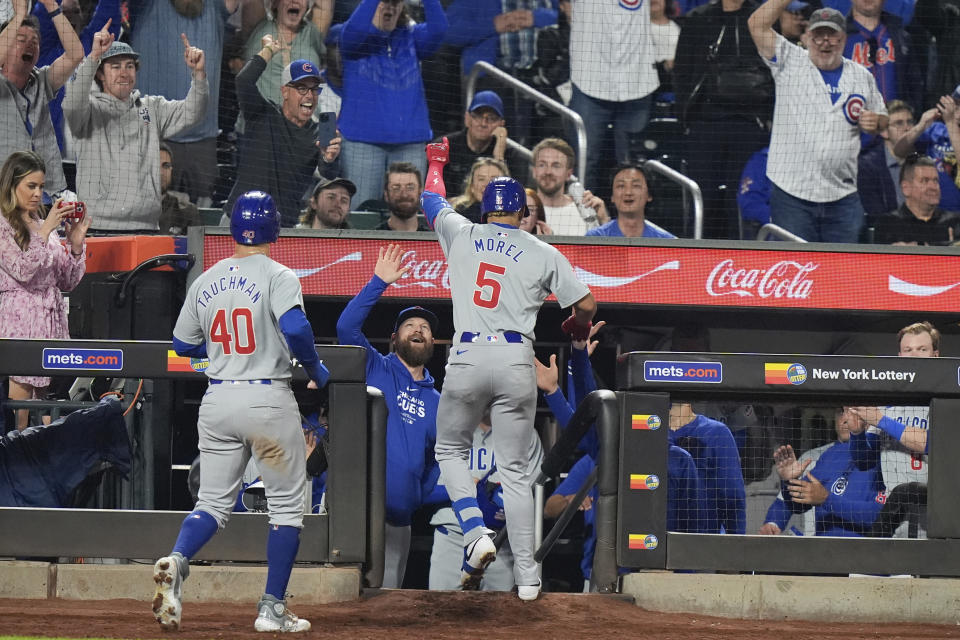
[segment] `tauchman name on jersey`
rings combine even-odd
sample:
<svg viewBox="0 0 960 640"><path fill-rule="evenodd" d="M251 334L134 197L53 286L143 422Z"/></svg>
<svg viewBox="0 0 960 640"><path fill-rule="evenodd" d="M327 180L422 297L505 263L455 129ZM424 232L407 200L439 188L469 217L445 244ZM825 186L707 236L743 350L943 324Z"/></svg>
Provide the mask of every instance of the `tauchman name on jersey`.
<svg viewBox="0 0 960 640"><path fill-rule="evenodd" d="M824 369L813 368L811 374L811 379L840 380L838 379L851 380L902 381L913 382L917 372L908 371L886 370L879 370L871 368L830 370Z"/></svg>
<svg viewBox="0 0 960 640"><path fill-rule="evenodd" d="M251 302L256 303L260 300L262 294L255 283L242 276L223 276L218 279L213 281L198 294L197 300L197 304L203 308L219 294L225 291L240 291L249 296Z"/></svg>
<svg viewBox="0 0 960 640"><path fill-rule="evenodd" d="M512 243L508 243L502 239L490 238L475 240L475 252L479 253L484 252L496 252L510 258L515 262L519 262L518 258L525 252Z"/></svg>

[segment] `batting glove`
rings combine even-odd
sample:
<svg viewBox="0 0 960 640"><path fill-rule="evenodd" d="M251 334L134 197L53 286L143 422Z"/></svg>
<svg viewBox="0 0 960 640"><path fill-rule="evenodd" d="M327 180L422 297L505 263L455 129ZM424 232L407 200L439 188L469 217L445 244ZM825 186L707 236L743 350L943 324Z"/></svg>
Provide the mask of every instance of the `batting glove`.
<svg viewBox="0 0 960 640"><path fill-rule="evenodd" d="M426 151L428 164L437 164L444 165L448 163L449 159L449 145L447 137L444 137L441 142L430 143L426 145Z"/></svg>
<svg viewBox="0 0 960 640"><path fill-rule="evenodd" d="M585 341L589 339L591 328L592 330L592 322L589 322L584 325L578 322L574 313L562 323L561 328L562 332L570 337L574 341Z"/></svg>

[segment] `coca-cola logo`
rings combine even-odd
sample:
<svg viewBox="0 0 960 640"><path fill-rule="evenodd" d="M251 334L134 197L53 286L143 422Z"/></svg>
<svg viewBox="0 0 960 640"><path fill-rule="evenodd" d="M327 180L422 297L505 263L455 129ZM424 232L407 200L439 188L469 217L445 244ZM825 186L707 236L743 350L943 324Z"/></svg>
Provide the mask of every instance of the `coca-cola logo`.
<svg viewBox="0 0 960 640"><path fill-rule="evenodd" d="M410 268L393 286L400 288L412 287L435 288L441 287L446 290L450 290L448 265L445 259L432 259L418 260L416 251L411 250L404 253L401 260L403 265Z"/></svg>
<svg viewBox="0 0 960 640"><path fill-rule="evenodd" d="M811 293L813 282L807 275L817 269L819 265L813 262L802 263L790 260L783 260L775 263L766 269L736 267L733 260L728 258L721 261L713 268L706 282L706 289L708 294L715 297L730 295L745 297L807 299Z"/></svg>

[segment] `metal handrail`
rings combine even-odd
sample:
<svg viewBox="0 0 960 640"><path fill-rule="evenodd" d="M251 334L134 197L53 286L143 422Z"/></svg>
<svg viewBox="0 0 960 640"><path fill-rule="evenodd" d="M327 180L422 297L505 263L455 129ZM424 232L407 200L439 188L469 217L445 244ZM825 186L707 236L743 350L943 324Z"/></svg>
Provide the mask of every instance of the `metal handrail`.
<svg viewBox="0 0 960 640"><path fill-rule="evenodd" d="M657 160L652 159L644 161L643 166L648 169L658 173L679 184L681 188L690 193L693 201L694 213L694 239L702 239L703 225L703 209L704 209L702 192L698 184L693 180L665 164Z"/></svg>
<svg viewBox="0 0 960 640"><path fill-rule="evenodd" d="M571 121L575 128L577 139L577 174L582 183L586 174L587 141L585 125L580 115L568 107L547 96L491 64L483 61L478 61L473 65L467 78L466 89L466 99L468 106L474 97L477 76L482 72L496 78L505 84L515 89L528 98L559 114L563 118Z"/></svg>
<svg viewBox="0 0 960 640"><path fill-rule="evenodd" d="M807 243L807 241L801 237L796 235L773 223L767 223L762 226L758 232L757 237L757 241L764 241L771 238L796 242Z"/></svg>

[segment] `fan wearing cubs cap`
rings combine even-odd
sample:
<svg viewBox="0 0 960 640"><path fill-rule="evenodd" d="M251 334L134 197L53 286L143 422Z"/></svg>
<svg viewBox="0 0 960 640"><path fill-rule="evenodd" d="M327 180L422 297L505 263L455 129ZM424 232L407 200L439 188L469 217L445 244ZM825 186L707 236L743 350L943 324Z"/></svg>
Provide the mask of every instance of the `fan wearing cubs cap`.
<svg viewBox="0 0 960 640"><path fill-rule="evenodd" d="M290 386L293 370L290 356L295 356L309 375L311 388L324 387L330 375L316 353L313 332L303 310L302 290L296 274L270 258L270 246L279 236L280 221L273 197L261 191L249 191L237 198L232 210L230 228L235 244L234 254L210 267L191 284L173 332L173 347L180 356L210 358L205 373L210 381L199 411L198 425L201 475L197 504L184 520L171 553L157 560L154 566L155 595L152 602L154 617L164 630L179 630L182 610L182 584L189 574L189 560L228 522L245 467L252 456L256 462L266 488L269 522L267 541L268 570L265 591L258 604L254 628L262 632L303 632L312 626L286 609L285 593L298 549L304 509L306 474L306 447L296 400Z"/></svg>
<svg viewBox="0 0 960 640"><path fill-rule="evenodd" d="M858 243L865 214L857 190L857 166L861 132L871 134L886 129L888 118L883 98L870 71L843 56L847 33L846 20L839 11L829 8L818 8L810 14L802 41L807 50L791 43L772 28L791 0L768 0L753 12L748 21L751 35L761 57L770 68L775 81L776 97L766 176L773 182L770 204L772 222L807 241Z"/></svg>
<svg viewBox="0 0 960 640"><path fill-rule="evenodd" d="M315 170L324 178L331 179L339 176L340 137L320 141L320 126L312 119L322 87L321 72L313 62L303 59L291 61L282 72L280 96L265 96L257 89L257 81L264 72L269 61L283 49L282 45L267 34L262 39L263 48L246 63L236 78L237 95L245 124L245 133L236 182L227 200L225 211L229 211L234 201L243 193L252 189L264 190L274 195L283 227L295 227L299 221L301 198L313 187Z"/></svg>
<svg viewBox="0 0 960 640"><path fill-rule="evenodd" d="M74 137L77 160L77 194L97 214L94 230L114 232L157 232L161 213L160 162L160 140L188 130L204 118L210 100L204 52L191 44L187 37L181 34L184 63L191 73L191 85L183 100L171 100L161 95L142 95L136 88L138 70L141 64L151 64L125 43L115 41L108 24L95 34L91 51L66 87L63 105L64 116Z"/></svg>
<svg viewBox="0 0 960 640"><path fill-rule="evenodd" d="M366 373L367 383L383 392L387 401L386 506L385 568L382 587L397 588L402 586L411 536L412 514L422 505L445 500L446 496L437 485L439 472L434 455L439 394L435 388L433 378L426 366L433 355L435 335L439 321L434 313L420 306L405 308L396 318L390 340L391 352L385 356L372 346L362 331L363 325L374 306L387 289L405 275L409 267L400 267L403 252L399 246L391 244L380 248L373 276L364 288L348 303L337 322L337 334L340 344L362 346L367 350Z"/></svg>
<svg viewBox="0 0 960 640"><path fill-rule="evenodd" d="M461 586L476 589L488 565L495 560L497 550L483 517L468 462L473 433L485 412L490 412L496 462L501 481L507 533L514 556L514 576L520 600L535 600L541 591L540 566L534 558L535 504L532 491L537 469L533 453L538 435L534 428L537 392L533 345L537 312L548 296L554 294L561 307L572 307L573 313L562 325L563 331L580 340L588 338L597 305L588 287L578 280L568 260L554 247L517 228L527 209L525 188L512 178L496 177L484 189L481 212L489 222L477 225L457 213L446 200L442 171L450 156L446 140L425 147L429 167L421 204L428 222L433 226L448 262L454 322L453 348L449 356L439 408L436 456L464 540Z"/></svg>

